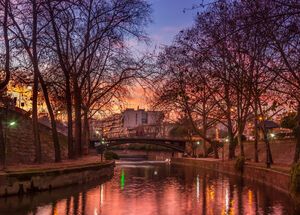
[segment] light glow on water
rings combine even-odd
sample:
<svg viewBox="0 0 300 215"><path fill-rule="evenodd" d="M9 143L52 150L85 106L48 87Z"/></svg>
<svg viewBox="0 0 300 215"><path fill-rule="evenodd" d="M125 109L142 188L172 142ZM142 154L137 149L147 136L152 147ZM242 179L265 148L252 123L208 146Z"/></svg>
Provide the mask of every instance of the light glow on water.
<svg viewBox="0 0 300 215"><path fill-rule="evenodd" d="M198 202L200 199L200 182L199 175L197 175L196 184L196 195Z"/></svg>
<svg viewBox="0 0 300 215"><path fill-rule="evenodd" d="M191 215L198 214L222 214L226 215L235 214L270 214L293 215L300 214L293 206L292 202L286 194L280 192L255 183L245 183L239 184L238 180L218 173L186 166L176 166L163 163L145 163L137 164L116 165L114 177L110 180L101 184L81 185L54 190L50 193L44 192L31 197L24 197L22 200L18 198L10 197L5 200L0 200L0 214L18 214L18 210L27 215L31 214L40 215L48 214L71 215L80 215L84 214L103 215L109 214L116 215L130 214L146 215L167 214L176 215L187 214Z"/></svg>

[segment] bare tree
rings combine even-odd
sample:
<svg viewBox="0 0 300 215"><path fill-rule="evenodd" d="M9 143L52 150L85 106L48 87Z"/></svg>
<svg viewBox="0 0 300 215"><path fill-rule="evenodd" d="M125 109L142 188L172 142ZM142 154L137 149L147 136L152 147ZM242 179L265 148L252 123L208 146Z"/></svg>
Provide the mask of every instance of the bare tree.
<svg viewBox="0 0 300 215"><path fill-rule="evenodd" d="M143 37L142 27L148 22L149 6L146 2L141 0L129 1L125 0L121 1L99 1L91 0L77 4L71 1L47 1L47 6L49 21L52 27L51 38L54 38L52 46L54 51L57 55L61 70L65 77L66 98L67 100L69 149L73 146L71 141L72 131L72 108L74 111L74 138L75 142L74 149L75 157L81 155L83 146L82 137L82 128L81 119L82 115L87 119L88 109L94 102L83 99L82 94L86 87L90 89L94 87L91 83L92 79L97 81L98 77L102 77L104 71L106 71L106 62L111 62L111 52L108 52L112 46L124 46L124 39L129 36L133 36L139 39ZM104 69L99 65L99 61L104 62ZM94 66L99 66L96 70ZM84 101L85 100L85 106L82 105ZM87 129L87 124L85 121L85 126ZM98 100L102 100L100 96ZM81 112L84 108L84 113ZM70 96L71 92L73 96Z"/></svg>
<svg viewBox="0 0 300 215"><path fill-rule="evenodd" d="M3 16L3 20L0 23L2 28L4 41L4 60L3 62L4 66L2 69L2 63L1 61L0 64L1 65L0 69L1 73L3 69L4 72L4 80L1 80L0 85L0 97L2 100L3 92L9 82L10 78L10 43L8 33L9 24L8 19L8 14L9 0L3 0L5 1L0 1L0 6L3 10L3 14L1 14L1 20ZM3 131L3 127L2 120L3 122L2 114L1 112L0 117L0 164L4 166L5 166L6 158L6 149L4 136ZM0 59L2 61L2 55Z"/></svg>
<svg viewBox="0 0 300 215"><path fill-rule="evenodd" d="M216 105L212 100L212 94L207 88L209 81L208 75L205 70L202 69L202 64L193 57L195 53L187 46L181 45L181 38L186 36L183 31L178 37L176 41L172 46L165 48L164 52L161 53L160 60L161 73L155 81L157 83L159 79L162 82L156 90L157 98L154 104L162 108L171 107L185 116L190 120L194 132L203 138L204 156L207 156L207 149L206 144L207 142L211 144L214 150L214 154L217 159L218 154L215 142L208 138L207 134L208 130L215 124L216 120L211 118L212 113L215 109Z"/></svg>
<svg viewBox="0 0 300 215"><path fill-rule="evenodd" d="M38 113L37 104L39 83L40 83L44 96L51 122L53 142L55 151L55 161L59 162L61 159L59 142L55 119L48 93L48 90L43 77L40 70L41 64L41 60L40 60L43 50L39 44L40 32L47 26L42 24L41 17L41 10L42 6L40 2L36 1L24 1L24 4L12 4L9 11L9 15L13 23L12 28L10 28L11 33L18 39L18 43L22 45L19 47L27 53L28 59L32 66L33 76L33 91L32 114L34 139L36 151L36 162L40 163L42 161L41 152L41 146L39 134L38 121Z"/></svg>

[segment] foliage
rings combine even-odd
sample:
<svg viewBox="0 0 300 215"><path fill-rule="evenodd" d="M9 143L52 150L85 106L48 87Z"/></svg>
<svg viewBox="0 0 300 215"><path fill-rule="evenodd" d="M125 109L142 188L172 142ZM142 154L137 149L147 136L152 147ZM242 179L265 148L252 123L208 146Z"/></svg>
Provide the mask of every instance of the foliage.
<svg viewBox="0 0 300 215"><path fill-rule="evenodd" d="M180 118L170 131L169 134L171 137L178 138L186 138L190 137L191 133L193 130L193 128L188 118L184 117L183 117L181 118Z"/></svg>
<svg viewBox="0 0 300 215"><path fill-rule="evenodd" d="M239 157L237 157L235 163L235 170L238 172L243 173L244 169L245 161L245 157L241 156Z"/></svg>
<svg viewBox="0 0 300 215"><path fill-rule="evenodd" d="M179 138L188 137L188 129L185 127L181 125L176 125L170 130L169 134L170 136L175 138L176 137L181 137Z"/></svg>
<svg viewBox="0 0 300 215"><path fill-rule="evenodd" d="M105 159L108 160L118 160L119 158L119 156L115 153L111 151L106 151L104 155Z"/></svg>
<svg viewBox="0 0 300 215"><path fill-rule="evenodd" d="M286 128L293 130L293 132L295 132L297 127L297 113L295 112L291 112L293 113L290 113L282 118L281 123L281 127Z"/></svg>

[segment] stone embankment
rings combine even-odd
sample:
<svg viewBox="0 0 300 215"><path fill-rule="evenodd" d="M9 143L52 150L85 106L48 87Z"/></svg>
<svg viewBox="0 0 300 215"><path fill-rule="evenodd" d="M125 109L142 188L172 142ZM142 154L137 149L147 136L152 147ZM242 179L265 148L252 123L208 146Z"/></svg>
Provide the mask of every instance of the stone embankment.
<svg viewBox="0 0 300 215"><path fill-rule="evenodd" d="M0 108L0 112L2 112L3 116L3 122L5 135L5 139L7 150L7 164L29 164L34 162L35 156L35 148L33 136L32 119L26 114L17 111ZM54 162L54 151L51 128L45 125L40 123L39 126L41 144L42 152L42 158L43 162ZM60 133L59 134L59 140L61 149L61 153L62 159L67 159L67 137Z"/></svg>
<svg viewBox="0 0 300 215"><path fill-rule="evenodd" d="M64 187L72 185L89 183L112 177L114 170L114 162L110 161L100 162L100 158L96 156L90 157L79 160L71 160L60 163L53 163L38 165L11 166L5 171L0 172L0 196L19 195L54 189L55 188Z"/></svg>
<svg viewBox="0 0 300 215"><path fill-rule="evenodd" d="M219 172L236 176L241 176L248 180L256 181L261 183L275 188L286 193L289 193L290 183L290 179L289 168L278 166L274 166L270 169L266 168L261 164L247 163L244 165L243 172L236 170L234 161L223 161L219 159L214 159L206 158L208 159L192 158L172 158L171 162L172 164L187 165L195 166L201 168L217 171Z"/></svg>

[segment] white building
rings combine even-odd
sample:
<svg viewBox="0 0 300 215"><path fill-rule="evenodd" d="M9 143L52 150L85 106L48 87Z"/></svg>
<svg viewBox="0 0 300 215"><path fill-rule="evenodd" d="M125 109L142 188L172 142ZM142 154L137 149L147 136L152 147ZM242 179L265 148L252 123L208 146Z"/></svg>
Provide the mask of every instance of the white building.
<svg viewBox="0 0 300 215"><path fill-rule="evenodd" d="M136 109L138 110L131 109L127 109L119 114L115 114L112 116L96 122L93 122L93 128L96 129L94 132L99 134L100 133L105 137L131 136L139 135L140 134L155 133L162 123L164 118L164 114L159 111L147 111L143 109Z"/></svg>
<svg viewBox="0 0 300 215"><path fill-rule="evenodd" d="M126 128L133 128L144 125L156 125L161 123L164 117L163 113L159 111L146 111L143 109L133 110L135 109L127 109L123 112L122 113L122 117L123 127Z"/></svg>

